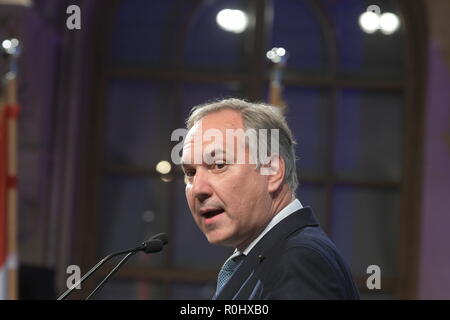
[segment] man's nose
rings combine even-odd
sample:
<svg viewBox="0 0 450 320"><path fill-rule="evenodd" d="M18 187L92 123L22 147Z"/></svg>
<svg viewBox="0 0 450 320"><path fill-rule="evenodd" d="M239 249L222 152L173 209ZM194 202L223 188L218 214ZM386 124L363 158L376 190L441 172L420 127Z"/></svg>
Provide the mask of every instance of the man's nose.
<svg viewBox="0 0 450 320"><path fill-rule="evenodd" d="M198 199L200 202L204 202L207 199L212 195L212 189L209 183L208 173L206 170L198 169L197 170L193 183L192 189L194 197Z"/></svg>

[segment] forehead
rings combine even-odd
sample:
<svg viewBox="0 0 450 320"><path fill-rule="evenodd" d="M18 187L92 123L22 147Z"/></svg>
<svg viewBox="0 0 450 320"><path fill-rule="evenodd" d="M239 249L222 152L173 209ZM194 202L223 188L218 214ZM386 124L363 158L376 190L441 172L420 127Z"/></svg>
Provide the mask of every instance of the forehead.
<svg viewBox="0 0 450 320"><path fill-rule="evenodd" d="M205 116L195 123L193 127L189 131L187 135L185 141L185 145L193 142L194 138L201 136L208 132L215 132L210 130L218 130L222 132L224 137L227 129L242 129L244 128L241 114L237 111L228 109L224 109L216 112L214 112Z"/></svg>
<svg viewBox="0 0 450 320"><path fill-rule="evenodd" d="M196 151L206 152L210 149L221 149L225 150L234 145L235 141L229 141L226 139L227 131L230 130L242 129L244 128L241 114L237 111L228 109L224 109L205 116L195 123L193 127L189 131L185 139L183 147L183 158L192 152L195 144L200 142L201 146L196 146ZM215 137L220 134L221 138L220 140Z"/></svg>
<svg viewBox="0 0 450 320"><path fill-rule="evenodd" d="M206 129L215 128L220 130L223 129L234 129L243 128L243 123L241 113L235 110L227 109L224 109L208 114L199 120L197 123L201 122L204 130ZM196 128L194 126L192 129Z"/></svg>

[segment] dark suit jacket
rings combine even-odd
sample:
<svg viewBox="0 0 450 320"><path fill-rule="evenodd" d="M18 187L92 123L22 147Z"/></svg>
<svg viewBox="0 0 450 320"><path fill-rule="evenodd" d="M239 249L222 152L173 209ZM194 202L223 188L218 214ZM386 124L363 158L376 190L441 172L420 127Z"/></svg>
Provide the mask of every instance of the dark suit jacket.
<svg viewBox="0 0 450 320"><path fill-rule="evenodd" d="M285 218L270 230L253 248L218 295L212 299L227 300L240 300L291 299L359 299L359 294L348 267L339 254L335 246L322 230L309 207L305 207Z"/></svg>

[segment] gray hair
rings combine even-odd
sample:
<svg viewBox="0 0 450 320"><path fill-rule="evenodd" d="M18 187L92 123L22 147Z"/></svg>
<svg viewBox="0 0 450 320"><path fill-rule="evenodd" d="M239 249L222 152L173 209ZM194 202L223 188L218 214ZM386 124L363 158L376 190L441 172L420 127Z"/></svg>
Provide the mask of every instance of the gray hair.
<svg viewBox="0 0 450 320"><path fill-rule="evenodd" d="M296 164L295 147L296 143L284 116L272 106L261 103L251 103L240 99L230 98L200 105L193 107L186 122L187 129L191 129L195 123L207 115L213 113L226 109L238 111L243 119L244 130L253 129L257 131L260 129L279 129L279 147L280 155L283 159L285 163L285 172L284 181L292 192L295 193L298 183ZM271 150L271 139L267 138L268 150Z"/></svg>

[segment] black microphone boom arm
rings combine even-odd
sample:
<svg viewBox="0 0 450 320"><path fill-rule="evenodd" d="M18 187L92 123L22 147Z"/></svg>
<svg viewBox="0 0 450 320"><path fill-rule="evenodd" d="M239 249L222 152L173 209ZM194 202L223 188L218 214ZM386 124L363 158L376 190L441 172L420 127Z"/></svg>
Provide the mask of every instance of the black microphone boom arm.
<svg viewBox="0 0 450 320"><path fill-rule="evenodd" d="M136 253L140 251L144 251L146 253L152 253L161 251L164 245L168 243L168 236L164 233L160 233L145 241L139 246L135 248L116 252L109 255L105 257L100 261L93 267L78 281L58 298L57 300L65 300L75 289L92 275L96 271L108 261L114 257L121 255L128 254L110 274L106 278L88 297L92 296L97 290L101 288L104 284L117 270L121 265L127 261L129 257Z"/></svg>

